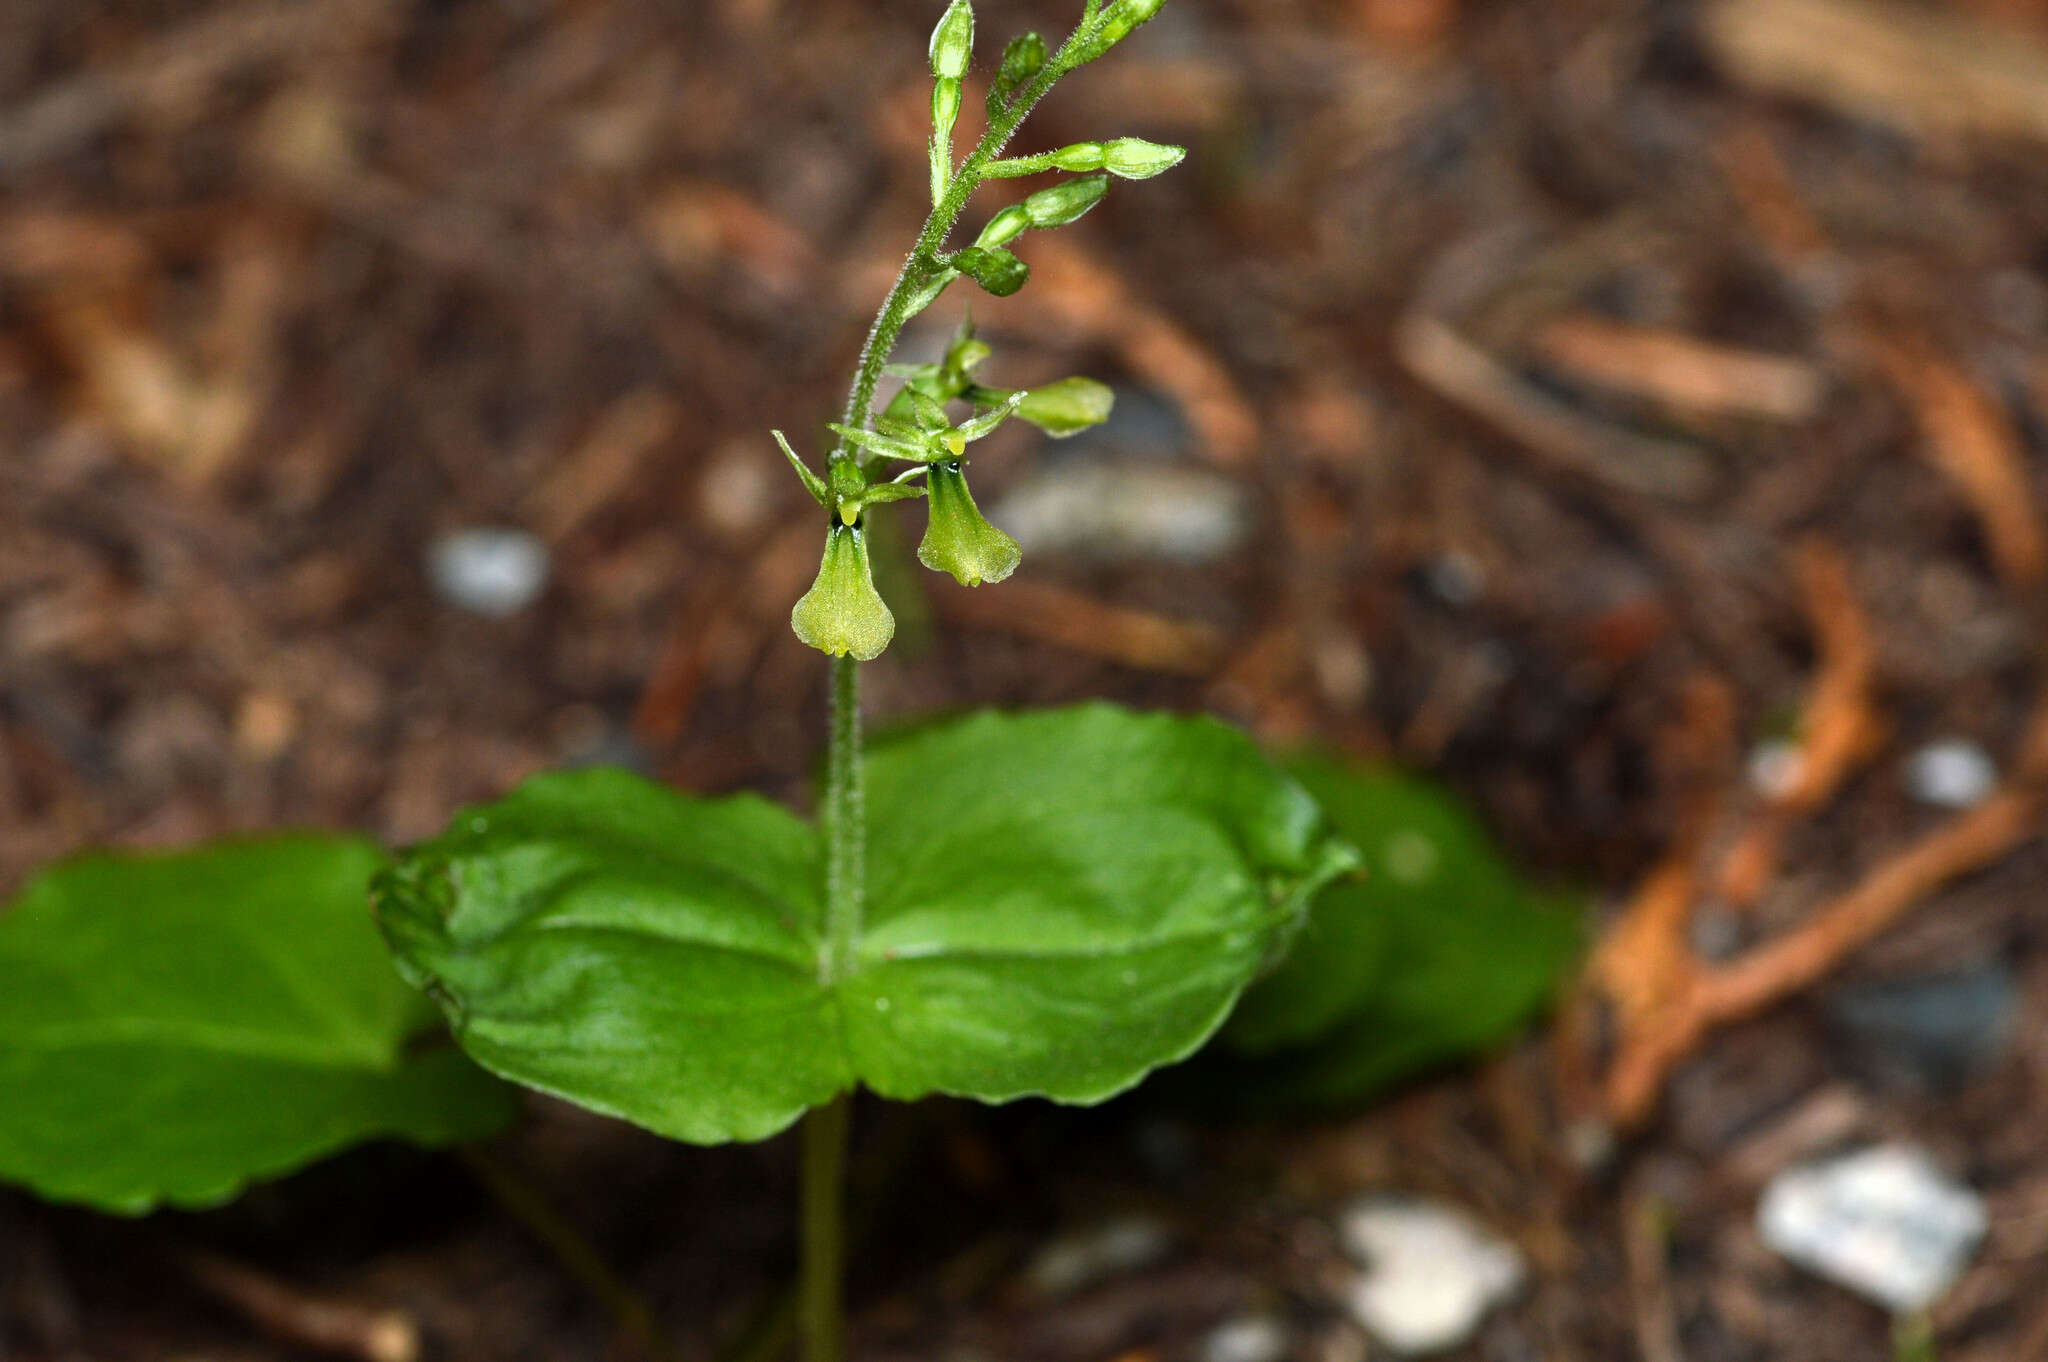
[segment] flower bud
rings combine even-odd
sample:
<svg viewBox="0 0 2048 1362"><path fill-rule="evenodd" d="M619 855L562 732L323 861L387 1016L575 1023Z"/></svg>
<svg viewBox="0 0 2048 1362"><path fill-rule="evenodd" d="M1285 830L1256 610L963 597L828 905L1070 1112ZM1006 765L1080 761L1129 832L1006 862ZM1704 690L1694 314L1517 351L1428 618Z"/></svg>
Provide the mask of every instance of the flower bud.
<svg viewBox="0 0 2048 1362"><path fill-rule="evenodd" d="M1074 51L1072 59L1076 65L1097 60L1137 28L1155 16L1166 0L1115 0L1102 15L1093 37L1079 44Z"/></svg>
<svg viewBox="0 0 2048 1362"><path fill-rule="evenodd" d="M1141 180L1155 176L1179 164L1187 154L1185 148L1151 143L1141 138L1118 138L1106 144L1102 167L1125 179Z"/></svg>
<svg viewBox="0 0 2048 1362"><path fill-rule="evenodd" d="M875 588L863 529L835 523L831 528L818 575L810 590L794 605L791 618L793 630L804 643L833 656L850 655L860 661L872 660L883 652L893 636L895 624L893 616Z"/></svg>
<svg viewBox="0 0 2048 1362"><path fill-rule="evenodd" d="M1087 377L1071 377L1024 392L1015 414L1055 438L1066 438L1107 421L1114 406L1114 392L1106 385Z"/></svg>
<svg viewBox="0 0 2048 1362"><path fill-rule="evenodd" d="M1005 297L1016 293L1028 279L1029 267L1009 251L998 248L967 247L952 256L952 265L975 280L984 290L995 296Z"/></svg>
<svg viewBox="0 0 2048 1362"><path fill-rule="evenodd" d="M950 186L953 172L953 132L961 103L961 83L959 79L941 77L935 82L932 99L933 132L929 144L930 189L933 205L940 203Z"/></svg>
<svg viewBox="0 0 2048 1362"><path fill-rule="evenodd" d="M1006 46L997 75L990 88L988 100L991 117L1006 110L1017 91L1037 76L1045 65L1047 49L1043 38L1035 32L1028 32L1014 39Z"/></svg>
<svg viewBox="0 0 2048 1362"><path fill-rule="evenodd" d="M929 513L928 528L918 550L919 561L932 570L947 572L966 587L998 582L1010 576L1021 562L1021 551L1015 540L990 524L977 509L958 461L932 465L928 473Z"/></svg>
<svg viewBox="0 0 2048 1362"><path fill-rule="evenodd" d="M941 78L934 83L932 103L932 121L935 134L938 139L949 144L957 120L962 98L962 89L960 80L956 78Z"/></svg>
<svg viewBox="0 0 2048 1362"><path fill-rule="evenodd" d="M1048 158L1055 168L1073 172L1087 172L1103 169L1105 150L1103 144L1095 142L1085 142L1062 147L1048 154Z"/></svg>
<svg viewBox="0 0 2048 1362"><path fill-rule="evenodd" d="M1103 199L1108 187L1108 178L1100 174L1068 181L1033 193L1023 203L1032 227L1042 229L1064 226L1077 220Z"/></svg>
<svg viewBox="0 0 2048 1362"><path fill-rule="evenodd" d="M933 76L943 79L958 80L965 75L970 61L974 35L974 14L969 0L953 0L932 33L929 52Z"/></svg>
<svg viewBox="0 0 2048 1362"><path fill-rule="evenodd" d="M947 396L956 396L967 384L968 376L993 353L991 347L975 335L970 321L965 322L949 343L942 365L942 372L950 387Z"/></svg>
<svg viewBox="0 0 2048 1362"><path fill-rule="evenodd" d="M988 223L978 237L975 244L983 248L992 248L1007 245L1031 226L1030 214L1021 205L1011 205L998 212Z"/></svg>

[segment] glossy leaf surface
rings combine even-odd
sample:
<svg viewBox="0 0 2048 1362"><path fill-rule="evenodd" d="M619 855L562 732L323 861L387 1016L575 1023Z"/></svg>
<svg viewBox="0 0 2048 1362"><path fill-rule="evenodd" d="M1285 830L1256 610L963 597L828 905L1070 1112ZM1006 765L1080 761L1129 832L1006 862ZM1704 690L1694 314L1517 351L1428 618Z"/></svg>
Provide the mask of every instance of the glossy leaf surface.
<svg viewBox="0 0 2048 1362"><path fill-rule="evenodd" d="M364 1139L388 1134L432 1145L484 1137L511 1118L515 1095L448 1045L411 1054L408 1041L437 1027L432 1010L393 973L366 911L366 891L382 853L358 840L301 836L227 844L169 856L95 856L54 869L30 885L0 920L0 1177L54 1198L123 1213L217 1204L252 1179L275 1175Z"/></svg>
<svg viewBox="0 0 2048 1362"><path fill-rule="evenodd" d="M1090 707L1025 715L976 714L877 744L868 761L869 887L865 926L842 978L822 977L822 877L817 836L806 823L760 799L697 800L612 770L540 778L406 857L378 893L384 927L408 974L441 998L465 1047L492 1070L673 1137L703 1143L766 1137L855 1082L904 1100L938 1092L996 1102L1031 1095L1078 1103L1100 1101L1201 1045L1296 923L1312 891L1353 862L1304 791L1269 765L1244 736L1213 722Z"/></svg>

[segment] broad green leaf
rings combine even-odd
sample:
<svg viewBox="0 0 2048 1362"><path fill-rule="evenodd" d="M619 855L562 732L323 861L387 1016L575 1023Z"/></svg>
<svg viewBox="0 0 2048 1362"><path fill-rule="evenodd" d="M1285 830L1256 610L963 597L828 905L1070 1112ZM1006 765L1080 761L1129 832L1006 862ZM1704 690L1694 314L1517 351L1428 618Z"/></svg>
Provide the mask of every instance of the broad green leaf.
<svg viewBox="0 0 2048 1362"><path fill-rule="evenodd" d="M904 1100L938 1092L995 1102L1034 1095L1077 1104L1102 1100L1200 1046L1297 922L1310 894L1353 862L1304 791L1265 762L1247 739L1220 724L1095 706L1027 715L978 714L877 744L868 764L869 878L865 925L843 977L822 976L822 870L816 832L789 813L756 798L696 800L613 770L540 777L504 801L461 816L445 837L411 852L378 888L379 912L403 970L442 1001L465 1048L493 1071L679 1139L703 1143L764 1138L856 1082Z"/></svg>
<svg viewBox="0 0 2048 1362"><path fill-rule="evenodd" d="M377 913L403 973L440 1000L463 1047L484 1066L509 1078L678 1139L701 1143L764 1138L849 1083L833 1001L817 979L823 901L816 834L792 814L754 796L705 801L681 795L621 770L595 769L533 778L505 800L460 815L446 835L407 854L376 888Z"/></svg>
<svg viewBox="0 0 2048 1362"><path fill-rule="evenodd" d="M367 885L384 858L376 848L352 839L297 836L226 844L173 855L89 857L52 870L30 885L0 919L0 1177L46 1196L120 1213L218 1204L253 1179L276 1175L367 1138L390 1135L438 1145L489 1135L512 1117L514 1094L448 1046L413 1053L407 1042L437 1025L433 1013L392 971L365 909Z"/></svg>
<svg viewBox="0 0 2048 1362"><path fill-rule="evenodd" d="M1223 1036L1227 1047L1261 1059L1242 1076L1241 1089L1255 1098L1316 1103L1351 1101L1430 1066L1486 1050L1519 1028L1550 997L1579 942L1578 905L1528 890L1512 873L1473 816L1446 791L1424 780L1388 772L1358 772L1322 759L1291 762L1290 771L1323 805L1339 832L1363 849L1366 874L1334 883L1320 894L1287 962L1251 990Z"/></svg>

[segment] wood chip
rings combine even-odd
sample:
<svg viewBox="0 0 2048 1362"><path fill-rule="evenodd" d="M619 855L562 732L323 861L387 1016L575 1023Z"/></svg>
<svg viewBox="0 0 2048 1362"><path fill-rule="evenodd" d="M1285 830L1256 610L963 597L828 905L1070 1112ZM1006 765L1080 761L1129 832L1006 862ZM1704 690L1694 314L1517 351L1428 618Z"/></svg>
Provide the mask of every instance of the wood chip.
<svg viewBox="0 0 2048 1362"><path fill-rule="evenodd" d="M1005 583L999 592L940 586L933 590L933 604L940 615L952 623L1007 632L1142 671L1195 676L1210 676L1223 663L1226 640L1221 631L1205 624L1177 621L1139 610L1107 604L1078 591L1041 582L1017 580Z"/></svg>
<svg viewBox="0 0 2048 1362"><path fill-rule="evenodd" d="M2006 585L2025 595L2048 580L2048 546L2020 436L2009 415L1964 372L1913 335L1873 332L1862 337L1862 346L1910 405L1922 433L1917 449L1963 496L1981 525L1991 555Z"/></svg>
<svg viewBox="0 0 2048 1362"><path fill-rule="evenodd" d="M558 543L629 489L646 455L667 441L680 426L683 411L671 397L653 388L641 388L620 397L607 408L589 435L529 495L527 509L537 530L550 541Z"/></svg>
<svg viewBox="0 0 2048 1362"><path fill-rule="evenodd" d="M1890 126L1912 135L1974 134L2048 140L2048 45L2027 31L1981 22L1940 8L1874 0L1719 0L1706 8L1700 24L1708 49L1721 66L1746 84L1826 105L1847 116Z"/></svg>
<svg viewBox="0 0 2048 1362"><path fill-rule="evenodd" d="M1555 469L1622 489L1682 502L1700 499L1712 489L1715 474L1704 452L1690 445L1643 436L1602 423L1545 393L1433 315L1413 313L1400 324L1396 339L1397 356L1412 375L1450 402L1473 413Z"/></svg>
<svg viewBox="0 0 2048 1362"><path fill-rule="evenodd" d="M1797 423L1812 419L1825 396L1825 380L1818 368L1805 360L1736 349L1670 331L1635 326L1585 314L1555 317L1535 334L1534 347L1546 362L1577 380L1699 414L1748 416Z"/></svg>

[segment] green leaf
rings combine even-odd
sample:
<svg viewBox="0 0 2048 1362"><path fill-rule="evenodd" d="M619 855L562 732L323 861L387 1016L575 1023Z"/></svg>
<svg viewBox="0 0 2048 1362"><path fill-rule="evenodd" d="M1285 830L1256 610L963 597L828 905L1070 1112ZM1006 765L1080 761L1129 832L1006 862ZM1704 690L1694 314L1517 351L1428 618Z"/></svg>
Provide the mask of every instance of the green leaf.
<svg viewBox="0 0 2048 1362"><path fill-rule="evenodd" d="M1237 1083L1254 1100L1320 1104L1354 1101L1423 1069L1489 1049L1510 1035L1548 1000L1577 951L1582 905L1531 891L1516 878L1472 815L1448 792L1425 780L1388 772L1357 772L1325 759L1290 762L1289 771L1324 805L1339 832L1364 850L1366 873L1324 889L1285 963L1251 990L1223 1036L1227 1048L1264 1058Z"/></svg>
<svg viewBox="0 0 2048 1362"><path fill-rule="evenodd" d="M614 770L540 777L502 802L461 815L445 837L413 851L378 885L378 912L404 971L443 1001L461 1043L498 1073L673 1137L701 1143L764 1138L858 1081L893 1099L945 1093L995 1102L1033 1095L1076 1104L1100 1101L1202 1044L1297 921L1309 894L1352 862L1301 788L1270 767L1245 737L1211 720L1148 716L1099 705L1027 715L977 714L876 745L867 770L870 831L866 924L842 978L824 978L822 867L816 832L759 798L693 799Z"/></svg>
<svg viewBox="0 0 2048 1362"><path fill-rule="evenodd" d="M135 1215L163 1204L199 1208L226 1201L251 1180L277 1175L368 1138L393 1135L432 1145L487 1137L512 1118L515 1094L447 1046L415 1051L408 1040L438 1027L432 1010L393 973L366 911L366 887L384 857L365 842L296 835L155 856L94 856L54 869L29 885L0 920L0 1176L47 1197Z"/></svg>

